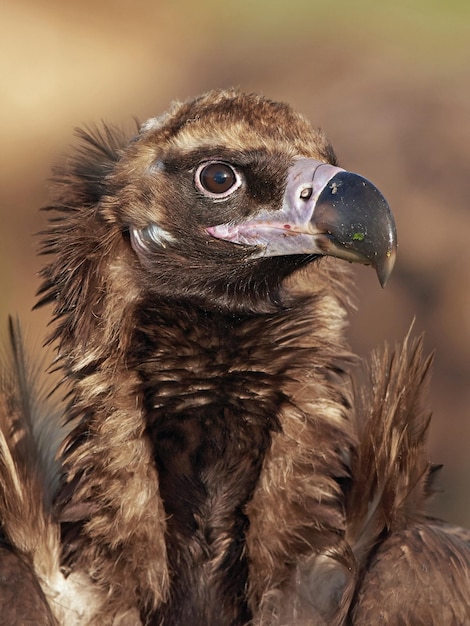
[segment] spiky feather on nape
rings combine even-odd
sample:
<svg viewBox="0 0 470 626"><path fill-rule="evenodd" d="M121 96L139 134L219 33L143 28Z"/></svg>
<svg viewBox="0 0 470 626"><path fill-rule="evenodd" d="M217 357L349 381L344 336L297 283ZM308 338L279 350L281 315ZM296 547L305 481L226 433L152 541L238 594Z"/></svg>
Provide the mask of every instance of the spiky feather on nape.
<svg viewBox="0 0 470 626"><path fill-rule="evenodd" d="M9 344L4 350L1 360L2 372L0 383L0 421L3 434L8 433L10 449L14 451L15 461L20 467L22 459L27 461L24 471L35 474L41 482L45 504L48 509L58 483L60 470L56 455L64 433L61 429L61 419L58 404L51 399L52 389L48 388L43 377L44 359L28 353L25 348L25 342L19 320L9 317Z"/></svg>
<svg viewBox="0 0 470 626"><path fill-rule="evenodd" d="M399 530L411 517L419 512L424 515L425 502L429 494L429 478L434 469L430 464L426 446L426 438L430 417L424 397L433 355L425 358L423 354L423 337L411 338L412 328L401 344L391 351L388 346L373 352L371 357L364 365L362 382L355 381L355 414L359 443L353 454L351 472L354 482L347 501L350 523L349 539L358 559L373 546L383 531L389 532Z"/></svg>
<svg viewBox="0 0 470 626"><path fill-rule="evenodd" d="M9 346L3 350L0 385L0 506L2 512L3 527L8 534L7 540L21 548L24 553L31 555L55 540L51 535L55 533L47 519L50 515L54 493L59 481L59 467L56 458L57 449L63 434L59 426L60 422L57 410L53 408L47 391L41 380L41 360L30 358L25 349L19 321L9 318Z"/></svg>

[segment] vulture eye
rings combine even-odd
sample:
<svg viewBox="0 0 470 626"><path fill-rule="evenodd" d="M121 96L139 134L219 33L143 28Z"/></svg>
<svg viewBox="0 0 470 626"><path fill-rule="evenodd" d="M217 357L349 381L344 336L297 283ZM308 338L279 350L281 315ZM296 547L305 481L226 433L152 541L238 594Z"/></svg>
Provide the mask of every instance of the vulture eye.
<svg viewBox="0 0 470 626"><path fill-rule="evenodd" d="M208 196L215 198L223 198L231 194L241 185L241 181L240 177L233 167L226 163L222 162L207 162L200 165L197 170L195 178L195 182L198 189Z"/></svg>

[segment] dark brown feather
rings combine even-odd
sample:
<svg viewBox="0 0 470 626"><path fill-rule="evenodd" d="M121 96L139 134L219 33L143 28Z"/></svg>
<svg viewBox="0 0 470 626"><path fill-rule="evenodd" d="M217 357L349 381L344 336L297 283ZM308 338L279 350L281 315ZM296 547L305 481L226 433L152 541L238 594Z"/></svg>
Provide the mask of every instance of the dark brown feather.
<svg viewBox="0 0 470 626"><path fill-rule="evenodd" d="M8 545L0 541L0 623L6 626L9 625L14 626L18 625L27 626L57 626L58 622L55 619L38 580L37 576L27 558L22 558L18 552L11 549Z"/></svg>
<svg viewBox="0 0 470 626"><path fill-rule="evenodd" d="M285 105L233 91L213 92L173 107L165 116L146 122L134 137L109 128L81 133L81 148L55 175L57 192L41 251L50 258L43 271L39 304L53 305L56 366L62 370L66 398L61 409L67 429L53 412L37 426L31 408L43 405L27 379L19 342L15 344L16 363L5 366L16 374L2 385L0 493L0 514L4 531L3 566L31 588L31 611L44 611L44 623L182 626L188 624L240 626L375 624L464 624L469 614L469 556L465 533L424 517L432 473L425 442L429 419L423 396L430 361L422 356L421 343L410 338L392 354L376 352L362 376L351 374L356 360L348 351L344 335L349 274L336 261L304 255L253 259L244 247L209 241L204 228L281 204L288 169L297 155L335 164L334 153L323 135ZM235 163L245 173L246 189L229 202L209 203L193 188L196 164L215 158ZM131 228L143 229L157 223L161 238L136 253ZM52 458L57 446L44 444L48 427L61 436L58 467ZM15 616L10 585L0 597ZM26 606L20 619L30 618ZM435 595L427 588L434 579Z"/></svg>
<svg viewBox="0 0 470 626"><path fill-rule="evenodd" d="M351 613L351 623L356 624L399 624L405 626L452 625L461 626L470 623L469 589L470 585L470 544L464 541L455 533L438 524L423 521L409 524L399 531L390 534L371 552Z"/></svg>

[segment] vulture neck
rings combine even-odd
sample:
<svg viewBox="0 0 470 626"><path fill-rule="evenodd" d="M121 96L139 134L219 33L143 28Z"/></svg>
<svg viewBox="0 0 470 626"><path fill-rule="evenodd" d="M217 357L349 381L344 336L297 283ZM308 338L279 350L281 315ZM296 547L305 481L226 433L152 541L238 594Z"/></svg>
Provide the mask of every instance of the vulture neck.
<svg viewBox="0 0 470 626"><path fill-rule="evenodd" d="M81 566L94 571L115 601L139 607L148 623L246 624L265 587L284 581L291 575L290 566L298 556L335 547L344 530L340 482L346 476L345 464L351 440L347 418L349 406L348 387L342 384L347 353L338 356L344 313L332 296L320 292L312 298L299 297L292 305L270 313L238 315L204 310L186 302L150 297L132 310L132 321L121 326L128 336L102 347L100 356L69 363L68 372L74 382L73 415L76 424L64 447L65 482L57 495L64 540L63 563L72 570ZM98 346L101 337L95 336L88 345Z"/></svg>

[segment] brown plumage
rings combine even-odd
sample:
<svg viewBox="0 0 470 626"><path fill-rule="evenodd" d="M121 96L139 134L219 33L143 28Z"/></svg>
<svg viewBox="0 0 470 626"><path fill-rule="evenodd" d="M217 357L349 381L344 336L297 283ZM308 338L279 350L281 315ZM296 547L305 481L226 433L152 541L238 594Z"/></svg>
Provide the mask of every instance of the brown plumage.
<svg viewBox="0 0 470 626"><path fill-rule="evenodd" d="M467 532L425 517L433 473L425 443L429 419L422 396L429 369L420 341L408 338L392 353L376 353L363 368L350 353L343 337L349 280L346 264L328 256L373 264L383 284L391 271L395 250L394 221L382 195L366 180L337 168L332 148L321 134L287 106L233 91L220 91L172 107L168 113L144 124L133 138L110 128L81 133L82 147L55 175L57 194L41 251L50 258L42 273L41 303L54 306L54 341L65 400L57 410L41 388L37 372L24 355L19 330L12 324L12 355L5 363L0 408L0 520L0 623L19 624L206 626L273 625L470 624L470 546Z"/></svg>

